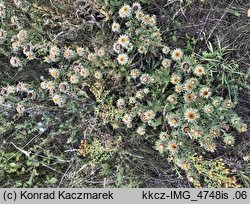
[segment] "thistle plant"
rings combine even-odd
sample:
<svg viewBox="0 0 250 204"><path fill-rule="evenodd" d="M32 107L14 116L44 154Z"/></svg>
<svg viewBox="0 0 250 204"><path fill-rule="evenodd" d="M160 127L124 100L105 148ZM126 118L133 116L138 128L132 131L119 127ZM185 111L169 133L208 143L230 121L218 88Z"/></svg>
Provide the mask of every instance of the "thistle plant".
<svg viewBox="0 0 250 204"><path fill-rule="evenodd" d="M32 63L38 62L43 65L47 75L41 79L40 84L20 82L16 85L10 84L1 88L0 103L4 113L1 117L10 125L15 117L25 120L26 114L31 114L32 107L43 108L37 104L46 103L56 109L78 115L82 120L86 112L99 118L102 124L111 126L114 131L130 136L131 142L135 137L142 141L145 137L155 144L149 148L159 150L154 154L160 154L169 158L169 161L184 171L187 178L197 187L206 187L237 186L235 179L228 183L224 181L228 174L222 167L211 173L216 174L214 181L209 172L216 162L203 159L196 162L193 155L198 154L213 154L221 147L232 147L237 141L235 131L241 133L247 131L247 126L234 111L238 101L228 94L221 94L216 91L216 78L212 77L211 63L198 58L195 54L188 55L180 48L171 47L165 42L157 25L157 16L146 14L138 2L131 5L125 4L120 8L118 13L113 15L110 21L103 22L109 29L109 44L86 46L82 44L63 45L49 37L52 33L43 34L42 30L48 21L52 24L55 19L49 16L46 22L41 22L36 29L30 24L27 29L25 25L29 21L22 15L14 15L1 1L0 6L1 16L0 43L3 48L0 53L10 55L10 66L19 69L25 69L27 62ZM78 155L82 157L90 157L91 163L99 164L109 159L120 148L111 148L107 150L97 139L92 139L91 146L85 139L80 141L75 137L74 144L78 142ZM39 8L33 6L25 1L14 1L17 8L25 12L29 9L39 14ZM83 127L76 126L73 121L74 133ZM207 182L201 182L201 176L207 177ZM113 145L120 145L114 138ZM223 174L222 182L219 178L218 174ZM44 127L40 126L37 130L42 131ZM1 124L3 130L7 125ZM33 15L33 20L37 18Z"/></svg>

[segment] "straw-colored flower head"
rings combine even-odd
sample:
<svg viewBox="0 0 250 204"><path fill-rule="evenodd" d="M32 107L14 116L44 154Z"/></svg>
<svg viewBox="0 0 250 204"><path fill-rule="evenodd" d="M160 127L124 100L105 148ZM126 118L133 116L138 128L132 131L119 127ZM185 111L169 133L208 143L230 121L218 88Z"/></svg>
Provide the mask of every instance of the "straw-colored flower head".
<svg viewBox="0 0 250 204"><path fill-rule="evenodd" d="M196 88L196 86L192 83L188 81L184 84L184 88L187 92L191 92L192 90Z"/></svg>
<svg viewBox="0 0 250 204"><path fill-rule="evenodd" d="M212 94L211 90L209 90L211 89L207 87L203 87L200 91L200 96L203 98L208 99Z"/></svg>
<svg viewBox="0 0 250 204"><path fill-rule="evenodd" d="M181 93L183 90L183 86L181 84L177 84L175 87L175 92L177 93Z"/></svg>
<svg viewBox="0 0 250 204"><path fill-rule="evenodd" d="M219 137L221 134L221 132L219 128L215 127L213 127L210 131L210 135L215 138Z"/></svg>
<svg viewBox="0 0 250 204"><path fill-rule="evenodd" d="M94 73L94 77L98 80L102 79L103 77L103 73L102 75L101 71L97 71Z"/></svg>
<svg viewBox="0 0 250 204"><path fill-rule="evenodd" d="M50 68L49 71L50 75L54 78L57 79L58 78L60 73L58 69L52 68Z"/></svg>
<svg viewBox="0 0 250 204"><path fill-rule="evenodd" d="M146 129L145 128L141 126L142 127L138 127L136 132L140 135L142 136L146 134Z"/></svg>
<svg viewBox="0 0 250 204"><path fill-rule="evenodd" d="M142 22L145 24L150 24L150 16L148 15L144 15L142 18Z"/></svg>
<svg viewBox="0 0 250 204"><path fill-rule="evenodd" d="M188 171L190 168L190 164L186 161L181 161L183 160L177 162L179 163L177 165L182 169L186 171ZM190 178L189 179L190 181Z"/></svg>
<svg viewBox="0 0 250 204"><path fill-rule="evenodd" d="M136 79L138 76L139 78L140 73L141 72L137 69L132 69L130 73L131 78Z"/></svg>
<svg viewBox="0 0 250 204"><path fill-rule="evenodd" d="M138 48L138 52L141 54L146 54L147 52L147 48L146 50L145 46L141 46Z"/></svg>
<svg viewBox="0 0 250 204"><path fill-rule="evenodd" d="M140 11L136 12L136 19L141 21L143 19L144 15L144 13Z"/></svg>
<svg viewBox="0 0 250 204"><path fill-rule="evenodd" d="M186 110L184 114L185 119L189 122L191 122L195 121L199 118L199 114L197 110L195 109L190 108Z"/></svg>
<svg viewBox="0 0 250 204"><path fill-rule="evenodd" d="M129 5L125 4L124 6L120 8L119 12L119 16L122 18L130 17L132 9Z"/></svg>
<svg viewBox="0 0 250 204"><path fill-rule="evenodd" d="M201 137L203 133L201 129L197 127L195 128L193 128L190 133L190 135L193 137L191 138L197 139Z"/></svg>
<svg viewBox="0 0 250 204"><path fill-rule="evenodd" d="M48 82L44 81L40 83L40 87L43 89L47 89L47 83Z"/></svg>
<svg viewBox="0 0 250 204"><path fill-rule="evenodd" d="M163 142L159 141L156 142L156 147L155 147L158 152L159 150L160 154L163 154L164 150L165 150L166 146Z"/></svg>
<svg viewBox="0 0 250 204"><path fill-rule="evenodd" d="M92 62L96 60L96 55L93 53L89 53L87 57L90 62Z"/></svg>
<svg viewBox="0 0 250 204"><path fill-rule="evenodd" d="M3 39L7 38L6 37L6 31L2 29L0 29L0 44L2 40L3 42Z"/></svg>
<svg viewBox="0 0 250 204"><path fill-rule="evenodd" d="M73 68L73 69L76 74L81 72L82 66L80 65L75 65L71 67Z"/></svg>
<svg viewBox="0 0 250 204"><path fill-rule="evenodd" d="M164 59L162 62L162 66L166 68L170 67L171 65L171 60L167 59Z"/></svg>
<svg viewBox="0 0 250 204"><path fill-rule="evenodd" d="M173 140L169 142L168 143L168 147L167 147L169 151L173 154L174 154L178 151L179 147L178 143L176 142L178 141Z"/></svg>
<svg viewBox="0 0 250 204"><path fill-rule="evenodd" d="M184 54L182 50L178 48L178 49L173 50L171 56L174 61L178 61L182 59L184 55Z"/></svg>
<svg viewBox="0 0 250 204"><path fill-rule="evenodd" d="M223 99L219 97L215 98L214 98L212 103L214 103L212 104L216 107L219 107L220 106Z"/></svg>
<svg viewBox="0 0 250 204"><path fill-rule="evenodd" d="M190 78L188 81L187 79L188 83L192 83L191 84L196 86L197 84L198 86L198 82L197 78Z"/></svg>
<svg viewBox="0 0 250 204"><path fill-rule="evenodd" d="M168 102L172 104L177 104L178 103L177 96L178 95L173 94L171 96L170 94L167 98Z"/></svg>
<svg viewBox="0 0 250 204"><path fill-rule="evenodd" d="M122 120L126 125L130 123L131 123L132 119L132 118L129 114L125 114Z"/></svg>
<svg viewBox="0 0 250 204"><path fill-rule="evenodd" d="M182 127L182 130L183 134L187 135L190 134L191 130L191 128L188 124L184 124Z"/></svg>
<svg viewBox="0 0 250 204"><path fill-rule="evenodd" d="M58 56L60 52L60 49L56 46L52 46L50 49L50 55L53 56Z"/></svg>
<svg viewBox="0 0 250 204"><path fill-rule="evenodd" d="M187 103L190 103L195 101L197 97L194 93L190 92L186 92L188 93L185 93L183 97L184 97L184 101Z"/></svg>
<svg viewBox="0 0 250 204"><path fill-rule="evenodd" d="M171 83L177 85L175 84L179 84L181 81L181 76L180 76L176 74L172 74L171 79Z"/></svg>
<svg viewBox="0 0 250 204"><path fill-rule="evenodd" d="M35 59L35 55L34 52L30 51L31 52L28 52L25 54L28 60L32 60Z"/></svg>
<svg viewBox="0 0 250 204"><path fill-rule="evenodd" d="M28 35L28 34L26 30L20 30L18 34L17 35L18 39L21 41L23 41L27 39Z"/></svg>
<svg viewBox="0 0 250 204"><path fill-rule="evenodd" d="M239 131L240 133L247 132L247 124L242 123L239 127Z"/></svg>
<svg viewBox="0 0 250 204"><path fill-rule="evenodd" d="M224 106L228 109L232 108L233 104L231 100L229 99L228 99L224 101Z"/></svg>
<svg viewBox="0 0 250 204"><path fill-rule="evenodd" d="M187 61L182 63L181 64L180 68L181 66L181 70L183 70L185 72L190 72L191 68L191 66L190 62Z"/></svg>
<svg viewBox="0 0 250 204"><path fill-rule="evenodd" d="M142 74L142 76L140 78L141 83L145 85L149 83L149 79L150 79L148 74Z"/></svg>
<svg viewBox="0 0 250 204"><path fill-rule="evenodd" d="M165 140L169 138L169 136L167 132L161 132L159 136L159 137L161 140Z"/></svg>
<svg viewBox="0 0 250 204"><path fill-rule="evenodd" d="M215 153L216 148L216 144L211 142L211 143L206 144L205 147L206 150L213 153L214 151Z"/></svg>
<svg viewBox="0 0 250 204"><path fill-rule="evenodd" d="M130 97L129 100L130 105L131 104L135 104L136 102L136 98L134 97Z"/></svg>
<svg viewBox="0 0 250 204"><path fill-rule="evenodd" d="M127 47L128 46L130 41L128 36L126 35L121 35L118 40L118 43L123 47Z"/></svg>
<svg viewBox="0 0 250 204"><path fill-rule="evenodd" d="M115 22L113 22L112 27L112 31L115 32L119 32L120 30L120 24Z"/></svg>
<svg viewBox="0 0 250 204"><path fill-rule="evenodd" d="M35 99L37 94L36 93L34 90L28 90L27 93L27 97L32 100L34 100Z"/></svg>
<svg viewBox="0 0 250 204"><path fill-rule="evenodd" d="M235 142L235 138L231 135L227 135L223 138L225 139L223 140L226 145L228 145L233 146Z"/></svg>
<svg viewBox="0 0 250 204"><path fill-rule="evenodd" d="M84 48L82 47L78 47L77 46L76 51L79 56L83 56L84 54Z"/></svg>
<svg viewBox="0 0 250 204"><path fill-rule="evenodd" d="M171 134L172 138L177 139L179 138L180 133L177 131L172 131Z"/></svg>
<svg viewBox="0 0 250 204"><path fill-rule="evenodd" d="M178 115L174 114L169 114L171 115L167 115L166 117L168 124L172 127L177 128L180 124L180 119Z"/></svg>
<svg viewBox="0 0 250 204"><path fill-rule="evenodd" d="M205 135L204 138L205 142L209 143L213 142L214 138L214 137L209 134Z"/></svg>
<svg viewBox="0 0 250 204"><path fill-rule="evenodd" d="M102 57L105 55L105 51L104 48L99 48L97 51L97 56Z"/></svg>
<svg viewBox="0 0 250 204"><path fill-rule="evenodd" d="M60 92L67 93L69 88L69 86L67 82L63 82L59 84L59 88Z"/></svg>
<svg viewBox="0 0 250 204"><path fill-rule="evenodd" d="M140 11L141 9L141 4L138 2L134 2L136 3L133 3L132 7L132 11L136 13Z"/></svg>
<svg viewBox="0 0 250 204"><path fill-rule="evenodd" d="M21 62L19 58L17 57L11 57L10 62L10 63L13 67L17 67L21 66Z"/></svg>
<svg viewBox="0 0 250 204"><path fill-rule="evenodd" d="M79 81L79 79L77 75L71 75L70 78L70 82L73 84L77 84Z"/></svg>
<svg viewBox="0 0 250 204"><path fill-rule="evenodd" d="M9 94L8 91L7 87L5 87L1 89L1 95L6 96Z"/></svg>
<svg viewBox="0 0 250 204"><path fill-rule="evenodd" d="M117 58L118 63L122 65L123 65L127 64L129 59L127 55L125 54L119 54Z"/></svg>
<svg viewBox="0 0 250 204"><path fill-rule="evenodd" d="M74 64L72 67L72 68L76 74L81 72L81 69L84 67L80 64Z"/></svg>
<svg viewBox="0 0 250 204"><path fill-rule="evenodd" d="M24 92L28 91L28 84L23 82L19 82L17 85L16 90L17 88L17 92Z"/></svg>
<svg viewBox="0 0 250 204"><path fill-rule="evenodd" d="M80 72L81 73L79 74L85 78L87 78L89 75L89 70L85 68L82 68Z"/></svg>
<svg viewBox="0 0 250 204"><path fill-rule="evenodd" d="M211 114L213 111L213 106L209 104L207 105L205 105L203 109L204 113L209 114Z"/></svg>
<svg viewBox="0 0 250 204"><path fill-rule="evenodd" d="M15 86L10 86L10 85L5 88L7 88L7 92L10 94L12 94L16 92L17 90Z"/></svg>
<svg viewBox="0 0 250 204"><path fill-rule="evenodd" d="M205 68L201 65L197 65L194 69L194 74L197 76L201 76L205 74Z"/></svg>
<svg viewBox="0 0 250 204"><path fill-rule="evenodd" d="M21 47L21 45L20 41L16 41L12 43L12 48L15 52L16 51Z"/></svg>
<svg viewBox="0 0 250 204"><path fill-rule="evenodd" d="M115 52L119 54L122 50L122 46L117 42L115 44L114 42L113 48Z"/></svg>
<svg viewBox="0 0 250 204"><path fill-rule="evenodd" d="M170 48L168 46L164 46L162 49L162 51L164 54L168 54L170 52Z"/></svg>
<svg viewBox="0 0 250 204"><path fill-rule="evenodd" d="M151 92L150 91L148 88L144 88L143 91L144 94L147 95Z"/></svg>
<svg viewBox="0 0 250 204"><path fill-rule="evenodd" d="M150 110L146 111L144 114L145 118L147 121L150 120L154 119L155 115L154 111Z"/></svg>
<svg viewBox="0 0 250 204"><path fill-rule="evenodd" d="M11 16L11 17L10 21L12 26L17 26L19 28L20 27L19 20L17 16Z"/></svg>
<svg viewBox="0 0 250 204"><path fill-rule="evenodd" d="M34 46L32 44L28 44L24 46L23 51L24 54L27 55L27 53L31 52L33 50Z"/></svg>
<svg viewBox="0 0 250 204"><path fill-rule="evenodd" d="M194 183L195 179L194 176L188 174L187 177L188 181L192 183Z"/></svg>
<svg viewBox="0 0 250 204"><path fill-rule="evenodd" d="M69 58L73 57L74 53L73 50L72 50L68 48L64 51L64 53L63 54L66 59L71 59Z"/></svg>
<svg viewBox="0 0 250 204"><path fill-rule="evenodd" d="M140 91L137 91L135 96L137 97L135 98L142 99L144 96L143 91L142 90L138 90Z"/></svg>
<svg viewBox="0 0 250 204"><path fill-rule="evenodd" d="M53 101L56 105L60 105L62 103L62 99L60 95L54 95L53 97Z"/></svg>
<svg viewBox="0 0 250 204"><path fill-rule="evenodd" d="M118 99L117 103L117 107L120 108L124 107L125 105L125 100L123 98L119 98L121 99Z"/></svg>
<svg viewBox="0 0 250 204"><path fill-rule="evenodd" d="M235 125L239 125L241 123L241 119L236 115L233 115L230 120L231 122L231 124Z"/></svg>

